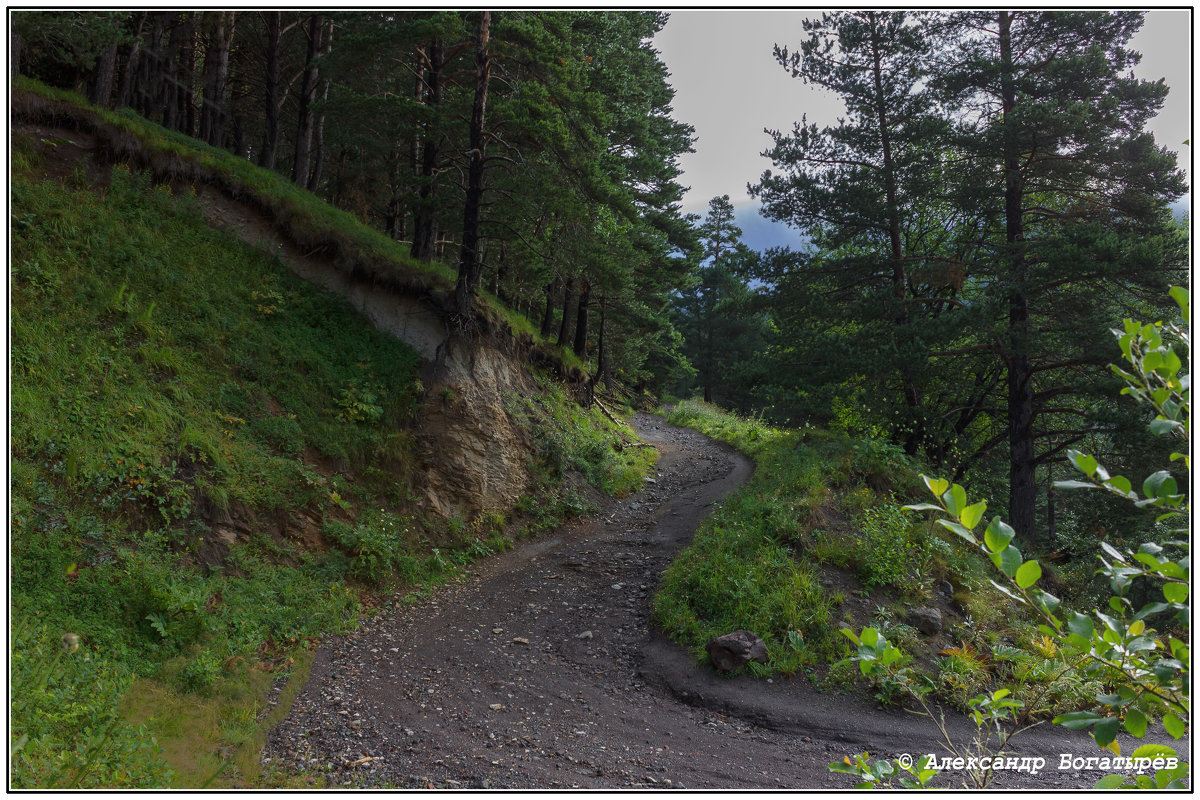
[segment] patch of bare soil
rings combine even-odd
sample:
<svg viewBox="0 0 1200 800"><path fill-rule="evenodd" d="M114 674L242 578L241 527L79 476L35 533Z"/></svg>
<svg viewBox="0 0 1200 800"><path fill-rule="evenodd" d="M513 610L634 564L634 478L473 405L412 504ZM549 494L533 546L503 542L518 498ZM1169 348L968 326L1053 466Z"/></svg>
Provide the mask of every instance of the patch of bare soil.
<svg viewBox="0 0 1200 800"><path fill-rule="evenodd" d="M111 176L109 166L97 157L98 144L95 136L84 132L70 131L44 125L23 124L14 129L14 136L23 136L37 158L37 170L45 179L62 181L74 178L78 169L88 185L103 189L109 185Z"/></svg>
<svg viewBox="0 0 1200 800"><path fill-rule="evenodd" d="M389 607L351 636L328 642L316 656L309 679L285 720L271 734L263 758L278 768L328 772L334 784L412 788L849 788L852 779L828 772L827 764L867 749L873 757L943 753L936 728L926 719L900 711L884 711L869 700L814 690L805 679L723 678L650 629L648 609L659 576L717 501L750 477L753 464L727 447L643 413L634 420L640 435L662 452L654 483L625 501L612 501L602 513L476 566L468 578L412 608ZM1010 752L1048 759L1040 775L1004 773L998 787L1090 787L1103 773L1058 770L1059 754L1097 755L1090 738L1046 725L1017 737ZM964 742L975 730L962 716L950 715L946 721L956 739ZM949 773L938 783L958 786L962 778ZM1125 753L1137 745L1124 740Z"/></svg>

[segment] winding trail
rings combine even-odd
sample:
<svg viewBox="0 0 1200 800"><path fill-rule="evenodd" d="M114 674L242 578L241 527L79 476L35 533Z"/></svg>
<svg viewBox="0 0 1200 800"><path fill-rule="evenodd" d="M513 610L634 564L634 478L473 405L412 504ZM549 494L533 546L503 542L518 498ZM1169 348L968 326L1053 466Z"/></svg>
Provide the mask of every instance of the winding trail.
<svg viewBox="0 0 1200 800"><path fill-rule="evenodd" d="M943 752L931 722L901 711L884 711L868 700L814 690L805 679L722 678L652 631L647 617L658 577L719 499L749 478L754 466L747 458L693 431L668 425L656 417L639 413L633 423L640 436L660 450L656 478L645 490L590 517L476 565L466 580L444 588L414 608L393 608L363 622L356 634L329 642L317 653L310 676L285 720L270 733L263 757L277 767L327 771L333 784L419 788L849 788L853 780L826 770L829 763L866 750L873 756ZM1011 752L1048 759L1042 774L1004 773L997 786L1049 788L1091 786L1104 772L1058 771L1058 754L1097 755L1096 745L1084 736L1046 725L1017 737ZM957 714L947 720L960 742L975 730ZM939 784L958 785L955 775Z"/></svg>

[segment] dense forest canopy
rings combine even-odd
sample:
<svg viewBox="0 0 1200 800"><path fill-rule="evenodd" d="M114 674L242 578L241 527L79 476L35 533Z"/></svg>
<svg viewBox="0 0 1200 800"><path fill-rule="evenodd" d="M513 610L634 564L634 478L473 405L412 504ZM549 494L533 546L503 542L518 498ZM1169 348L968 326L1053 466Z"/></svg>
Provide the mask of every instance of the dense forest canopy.
<svg viewBox="0 0 1200 800"><path fill-rule="evenodd" d="M1186 281L1187 238L1168 206L1187 190L1174 156L1144 130L1164 101L1167 85L1131 76L1140 56L1128 46L1143 17L1136 11L980 11L842 11L808 19L802 31L783 32L773 55L785 71L842 99L847 113L835 126L817 127L803 116L790 131L772 131L771 169L750 187L766 217L798 228L810 243L805 249L756 252L743 245L727 196L714 198L705 217L682 213L679 156L691 149L693 129L673 117L667 70L651 43L667 14L623 11L249 11L15 12L12 70L78 90L100 107L125 108L275 170L406 244L415 258L457 267L456 319L464 326L477 293L487 291L530 320L543 337L575 352L598 381L703 398L793 424L811 419L882 437L919 459L1009 498L1008 516L1021 537L1032 538L1039 513L1054 518L1050 486L1067 448L1079 446L1138 465L1162 456L1137 431L1142 420L1115 397L1107 332L1125 317L1160 318L1173 314L1166 288ZM1106 512L1101 505L1058 514L1058 524L1086 528Z"/></svg>

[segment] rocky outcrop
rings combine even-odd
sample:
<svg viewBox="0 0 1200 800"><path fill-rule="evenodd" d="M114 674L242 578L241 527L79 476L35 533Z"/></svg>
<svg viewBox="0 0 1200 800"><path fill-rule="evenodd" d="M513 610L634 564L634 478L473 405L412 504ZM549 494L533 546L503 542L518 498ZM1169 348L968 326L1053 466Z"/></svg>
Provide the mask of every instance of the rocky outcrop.
<svg viewBox="0 0 1200 800"><path fill-rule="evenodd" d="M483 510L510 508L529 485L530 478L526 462L532 446L523 430L515 425L504 408L504 396L530 393L534 388L522 365L511 355L490 343L457 337L447 340L437 361L433 366L419 422L417 435L424 471L417 483L431 510L444 517L468 519Z"/></svg>
<svg viewBox="0 0 1200 800"><path fill-rule="evenodd" d="M922 633L929 635L940 633L943 628L943 620L939 609L928 607L920 607L909 610L905 618L907 623Z"/></svg>
<svg viewBox="0 0 1200 800"><path fill-rule="evenodd" d="M712 639L706 644L706 649L714 666L719 670L730 671L737 669L752 661L763 663L768 662L768 652L762 639L749 631L740 630Z"/></svg>

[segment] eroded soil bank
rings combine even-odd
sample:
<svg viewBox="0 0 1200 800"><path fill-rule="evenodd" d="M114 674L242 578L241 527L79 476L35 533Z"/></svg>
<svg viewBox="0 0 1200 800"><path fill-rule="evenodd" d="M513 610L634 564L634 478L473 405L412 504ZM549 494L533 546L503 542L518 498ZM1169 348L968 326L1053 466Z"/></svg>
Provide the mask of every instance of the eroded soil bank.
<svg viewBox="0 0 1200 800"><path fill-rule="evenodd" d="M754 467L745 457L701 435L643 414L633 420L640 436L662 452L654 482L638 495L612 504L600 514L476 566L468 578L412 608L392 609L364 623L356 634L323 646L289 715L271 734L264 755L277 768L330 772L331 783L412 788L850 788L851 778L827 772L827 764L866 750L874 757L944 752L931 722L903 711L884 711L868 699L815 691L805 679L723 678L653 633L647 619L657 578L719 499L748 479ZM1047 758L1041 775L1006 773L996 784L1003 787L1090 787L1104 773L1059 771L1059 754L1099 755L1091 739L1046 724L1017 738L1011 753ZM957 741L967 741L975 729L956 714L948 720ZM947 774L938 785L960 785L961 777ZM1124 753L1138 744L1122 741Z"/></svg>

